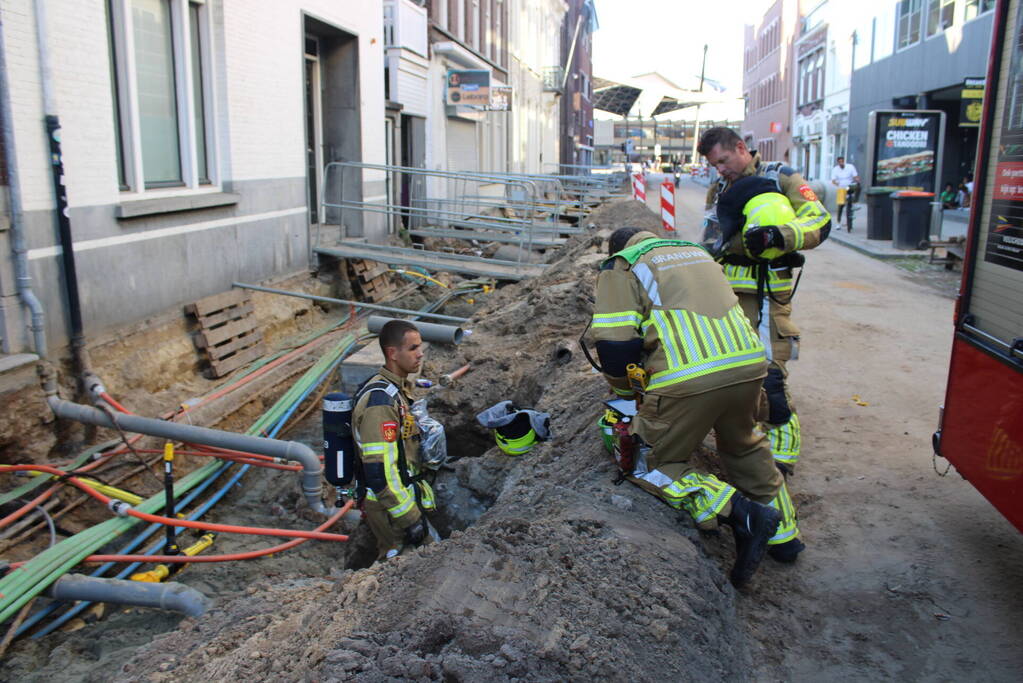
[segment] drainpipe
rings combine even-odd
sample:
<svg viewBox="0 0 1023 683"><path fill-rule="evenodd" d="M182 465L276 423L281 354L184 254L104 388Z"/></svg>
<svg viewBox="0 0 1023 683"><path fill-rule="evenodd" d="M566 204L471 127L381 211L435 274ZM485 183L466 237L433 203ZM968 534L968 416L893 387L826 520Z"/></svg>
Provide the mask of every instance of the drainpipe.
<svg viewBox="0 0 1023 683"><path fill-rule="evenodd" d="M176 582L156 583L93 577L77 574L65 574L49 586L44 593L55 600L100 602L156 608L180 612L192 617L200 616L210 607L210 601L204 594L195 589Z"/></svg>
<svg viewBox="0 0 1023 683"><path fill-rule="evenodd" d="M85 346L84 328L82 318L66 188L66 179L62 160L61 139L61 128L54 98L51 60L49 55L45 0L34 0L44 116L49 145L56 214L61 250L65 290L67 297L71 348L77 371L85 384L90 383L91 366Z"/></svg>
<svg viewBox="0 0 1023 683"><path fill-rule="evenodd" d="M0 128L2 126L9 188L11 221L10 232L14 262L17 293L22 303L30 312L31 320L30 327L32 334L34 351L42 360L48 355L45 337L45 315L42 305L32 289L24 233L23 214L20 183L13 127L13 117L5 56L6 48L2 22L0 24Z"/></svg>
<svg viewBox="0 0 1023 683"><path fill-rule="evenodd" d="M305 444L268 438L257 437L156 419L118 413L113 415L95 408L63 400L54 395L46 400L57 417L92 425L164 438L171 440L267 455L286 461L296 462L302 466L301 482L302 490L310 507L318 513L328 516L336 510L326 508L321 500L322 465L317 455Z"/></svg>

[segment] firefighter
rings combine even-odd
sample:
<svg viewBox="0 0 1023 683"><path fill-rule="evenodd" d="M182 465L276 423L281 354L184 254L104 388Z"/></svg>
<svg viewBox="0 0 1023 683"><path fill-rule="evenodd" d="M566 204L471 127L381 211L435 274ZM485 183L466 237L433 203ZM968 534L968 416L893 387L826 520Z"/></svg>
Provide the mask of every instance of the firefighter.
<svg viewBox="0 0 1023 683"><path fill-rule="evenodd" d="M429 526L424 514L436 508L433 489L423 477L424 469L420 461L418 425L411 411L412 393L408 375L419 370L423 354L421 336L414 324L403 320L391 320L380 329L378 340L385 357L384 366L357 392L352 421L354 435L358 448L366 491L364 505L366 520L377 542L378 560L385 560L398 554L402 546L413 547L430 541Z"/></svg>
<svg viewBox="0 0 1023 683"><path fill-rule="evenodd" d="M610 237L609 254L598 275L596 301L589 336L594 343L606 379L619 397L631 398L641 391L639 409L629 429L651 449L634 462L630 480L677 508L686 510L703 529L719 520L732 527L738 550L730 578L737 587L747 582L758 567L770 539L775 536L783 516L771 504L783 490L784 480L774 464L766 437L756 427L756 411L767 366L765 348L746 319L719 266L702 247L686 242L658 239L654 234L629 227L619 229ZM691 454L713 427L727 482L691 463ZM638 388L630 379L634 364L642 366L645 379Z"/></svg>
<svg viewBox="0 0 1023 683"><path fill-rule="evenodd" d="M768 375L764 383L769 411L764 421L775 459L787 474L793 472L801 451L801 428L787 385L787 361L798 358L799 330L791 320L793 280L792 268L802 264L801 255L795 252L814 248L826 239L831 229L830 214L800 174L782 162L764 162L732 129L718 127L708 129L701 137L698 150L719 173L719 181L708 188L706 208L715 207L739 179L749 176L759 176L771 181L791 205L793 218L774 225L763 223L732 237L721 257L725 273L748 318L755 326L766 347L769 363ZM770 256L766 281L759 288L755 272L757 261L765 254Z"/></svg>

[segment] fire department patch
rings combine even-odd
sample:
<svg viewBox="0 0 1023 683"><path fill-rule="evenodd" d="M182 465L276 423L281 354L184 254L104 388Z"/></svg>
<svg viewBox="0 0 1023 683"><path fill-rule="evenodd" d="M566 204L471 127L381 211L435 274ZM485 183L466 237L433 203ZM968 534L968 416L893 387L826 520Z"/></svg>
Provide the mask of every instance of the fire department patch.
<svg viewBox="0 0 1023 683"><path fill-rule="evenodd" d="M817 201L817 197L813 190L807 184L803 184L797 189L800 193L806 200L811 201Z"/></svg>
<svg viewBox="0 0 1023 683"><path fill-rule="evenodd" d="M398 430L398 424L394 420L381 423L382 438L387 442L394 442L397 440Z"/></svg>

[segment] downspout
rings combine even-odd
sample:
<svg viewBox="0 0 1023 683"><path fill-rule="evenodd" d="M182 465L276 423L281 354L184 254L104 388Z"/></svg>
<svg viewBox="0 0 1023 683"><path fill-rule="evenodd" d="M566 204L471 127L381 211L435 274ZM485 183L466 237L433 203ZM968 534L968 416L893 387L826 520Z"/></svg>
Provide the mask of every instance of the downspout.
<svg viewBox="0 0 1023 683"><path fill-rule="evenodd" d="M46 400L57 417L97 426L160 437L176 441L205 445L271 456L286 461L296 462L302 466L301 483L303 493L310 507L318 513L329 516L336 510L326 508L321 498L322 474L322 465L316 453L306 445L301 443L246 435L133 415L108 413L95 408L63 400L53 395Z"/></svg>
<svg viewBox="0 0 1023 683"><path fill-rule="evenodd" d="M92 602L100 602L156 608L180 612L192 617L201 616L209 607L209 600L202 592L177 582L156 583L93 577L77 574L65 574L50 585L44 594L54 599L69 602L82 600Z"/></svg>
<svg viewBox="0 0 1023 683"><path fill-rule="evenodd" d="M42 305L32 289L24 231L20 181L18 169L13 126L13 117L5 56L6 46L2 22L0 22L0 127L2 127L9 188L11 221L10 232L14 261L17 292L22 303L30 311L31 321L30 325L35 353L42 359L46 359L47 351L45 335L45 313Z"/></svg>
<svg viewBox="0 0 1023 683"><path fill-rule="evenodd" d="M56 214L69 316L71 348L77 371L84 385L90 384L91 366L86 348L73 246L61 145L61 127L57 114L52 82L52 69L48 46L46 23L46 0L34 0L44 117L49 146Z"/></svg>

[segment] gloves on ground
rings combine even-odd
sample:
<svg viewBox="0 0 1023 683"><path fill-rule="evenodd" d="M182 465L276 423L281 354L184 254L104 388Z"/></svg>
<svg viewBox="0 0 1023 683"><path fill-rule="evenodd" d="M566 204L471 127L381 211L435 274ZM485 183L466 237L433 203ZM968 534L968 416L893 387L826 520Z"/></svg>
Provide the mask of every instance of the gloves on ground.
<svg viewBox="0 0 1023 683"><path fill-rule="evenodd" d="M747 250L756 257L761 254L770 247L784 248L784 237L780 229L775 226L759 226L746 231L743 237L744 242Z"/></svg>
<svg viewBox="0 0 1023 683"><path fill-rule="evenodd" d="M404 530L404 539L406 544L416 546L422 543L426 535L426 520L422 518Z"/></svg>

